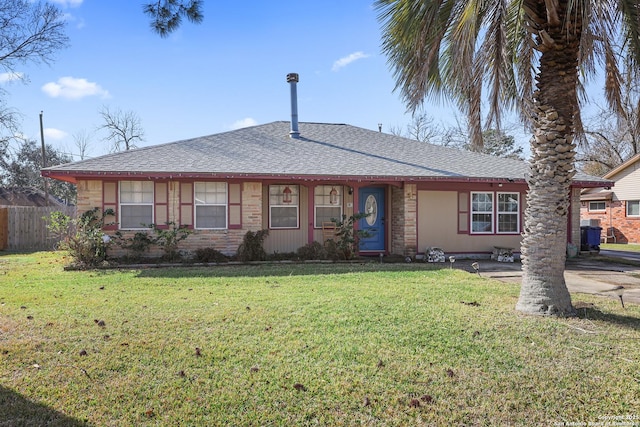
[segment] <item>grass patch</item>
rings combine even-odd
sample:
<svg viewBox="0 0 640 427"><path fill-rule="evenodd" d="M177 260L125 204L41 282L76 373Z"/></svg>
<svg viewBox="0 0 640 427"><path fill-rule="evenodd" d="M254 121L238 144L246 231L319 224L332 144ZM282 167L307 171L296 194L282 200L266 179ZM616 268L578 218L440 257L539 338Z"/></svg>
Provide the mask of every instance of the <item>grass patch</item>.
<svg viewBox="0 0 640 427"><path fill-rule="evenodd" d="M633 252L640 252L640 244L620 244L609 243L605 244L600 244L600 248L602 249L609 250L628 251Z"/></svg>
<svg viewBox="0 0 640 427"><path fill-rule="evenodd" d="M598 422L605 416L638 416L640 377L640 309L631 304L624 311L616 301L580 294L578 319L561 319L521 316L514 311L518 286L489 280L459 270L435 269L426 264L292 264L79 272L63 272L64 259L57 253L0 255L0 424L47 425L392 425L531 425L567 422Z"/></svg>

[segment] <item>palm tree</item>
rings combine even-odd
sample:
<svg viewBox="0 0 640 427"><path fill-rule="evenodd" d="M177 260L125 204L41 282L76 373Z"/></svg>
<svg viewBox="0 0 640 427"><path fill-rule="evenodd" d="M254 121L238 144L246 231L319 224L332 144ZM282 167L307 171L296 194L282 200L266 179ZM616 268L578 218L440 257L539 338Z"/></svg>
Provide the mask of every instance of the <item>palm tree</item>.
<svg viewBox="0 0 640 427"><path fill-rule="evenodd" d="M488 90L489 112L488 122L495 121L505 109L516 109L533 130L531 141L531 171L527 178L529 188L521 252L523 257L523 278L520 297L515 309L526 313L567 316L575 314L563 275L566 256L566 229L570 198L570 187L574 174L575 136L581 131L580 102L585 100L582 80L596 76L604 66L606 100L614 111L620 111L622 69L631 72L637 79L640 54L640 8L638 0L375 0L383 30L383 50L387 55L403 98L411 110L420 106L427 95L445 95L474 106L468 110L477 112L482 90Z"/></svg>

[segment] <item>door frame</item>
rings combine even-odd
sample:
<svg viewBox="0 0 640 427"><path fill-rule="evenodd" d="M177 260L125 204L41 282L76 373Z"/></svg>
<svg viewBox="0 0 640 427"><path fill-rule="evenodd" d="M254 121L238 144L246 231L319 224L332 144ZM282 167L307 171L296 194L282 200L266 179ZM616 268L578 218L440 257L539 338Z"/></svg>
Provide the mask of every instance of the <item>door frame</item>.
<svg viewBox="0 0 640 427"><path fill-rule="evenodd" d="M382 190L380 192L382 198L383 210L377 214L381 216L381 224L380 226L383 240L382 244L382 248L360 250L359 244L357 250L359 254L369 255L380 254L387 254L388 242L389 240L387 223L389 210L387 192L388 194L388 186L384 185L370 185L366 186L362 186L357 188L358 201L354 200L354 206L358 208L353 210L355 214L360 212L360 205L363 200L361 196L363 190L372 189ZM356 229L360 229L360 223L366 219L363 218L356 223Z"/></svg>

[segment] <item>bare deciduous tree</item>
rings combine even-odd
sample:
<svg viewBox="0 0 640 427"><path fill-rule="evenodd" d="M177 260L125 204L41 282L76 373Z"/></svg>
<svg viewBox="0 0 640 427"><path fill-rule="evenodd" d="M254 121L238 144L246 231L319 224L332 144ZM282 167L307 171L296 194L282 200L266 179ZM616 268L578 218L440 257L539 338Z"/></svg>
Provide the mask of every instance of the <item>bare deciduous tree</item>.
<svg viewBox="0 0 640 427"><path fill-rule="evenodd" d="M625 88L618 102L620 112L616 113L608 108L598 106L598 112L586 120L583 126L583 134L578 147L576 159L577 165L581 170L592 175L601 176L640 152L640 92L635 82L626 75L624 79Z"/></svg>
<svg viewBox="0 0 640 427"><path fill-rule="evenodd" d="M84 129L73 134L74 145L78 153L80 160L84 160L87 156L91 142L92 134Z"/></svg>
<svg viewBox="0 0 640 427"><path fill-rule="evenodd" d="M128 150L136 147L136 142L144 141L144 132L142 127L141 120L135 112L131 111L124 111L118 108L111 110L108 106L103 106L99 112L105 123L97 129L104 130L108 133L104 139L110 142L111 146L110 148L111 152L121 151L121 149Z"/></svg>
<svg viewBox="0 0 640 427"><path fill-rule="evenodd" d="M50 64L53 60L55 52L67 46L68 38L65 33L65 23L62 12L56 7L48 3L36 2L29 0L0 0L0 69L4 72L3 79L27 82L27 76L17 71L17 66L29 63L39 63ZM5 101L0 99L0 129L14 131L17 125L17 112L6 106ZM5 90L0 90L0 97L4 96Z"/></svg>

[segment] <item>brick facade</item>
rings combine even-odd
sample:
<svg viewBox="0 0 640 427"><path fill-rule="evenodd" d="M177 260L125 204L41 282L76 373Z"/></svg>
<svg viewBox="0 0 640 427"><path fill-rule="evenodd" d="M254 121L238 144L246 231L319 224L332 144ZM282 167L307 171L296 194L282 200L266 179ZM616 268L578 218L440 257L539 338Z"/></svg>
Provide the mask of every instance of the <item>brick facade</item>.
<svg viewBox="0 0 640 427"><path fill-rule="evenodd" d="M188 251L194 251L199 248L211 247L229 255L234 254L247 231L257 231L263 228L262 207L262 184L258 182L244 182L242 186L242 229L210 230L199 230L180 242L180 249ZM79 180L77 186L78 191L77 206L78 215L96 207L101 209L103 205L103 182L98 180ZM168 221L179 224L180 184L175 181L170 181L168 185L169 192L168 197ZM108 255L116 257L126 255L126 251L113 244ZM161 248L153 248L148 255L153 257L162 255ZM125 238L132 237L137 231L121 231ZM106 234L113 235L116 231L105 231Z"/></svg>
<svg viewBox="0 0 640 427"><path fill-rule="evenodd" d="M589 201L582 202L581 211L581 220L599 220L603 236L609 234L607 229L612 228L616 239L616 243L629 243L640 244L640 217L628 217L626 214L626 202L618 200L608 201L607 199L605 211L589 211ZM613 243L612 239L608 239L608 243Z"/></svg>
<svg viewBox="0 0 640 427"><path fill-rule="evenodd" d="M391 187L391 243L390 252L394 254L401 254L405 256L415 256L417 252L417 188L416 184L406 184L403 188Z"/></svg>

